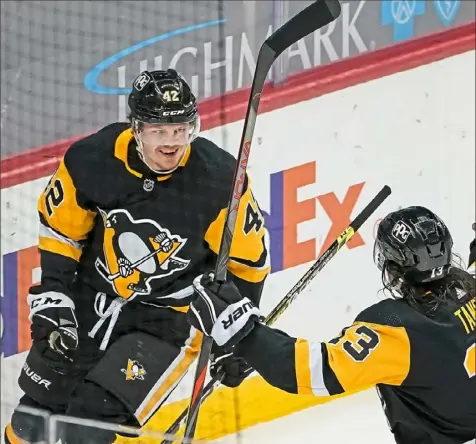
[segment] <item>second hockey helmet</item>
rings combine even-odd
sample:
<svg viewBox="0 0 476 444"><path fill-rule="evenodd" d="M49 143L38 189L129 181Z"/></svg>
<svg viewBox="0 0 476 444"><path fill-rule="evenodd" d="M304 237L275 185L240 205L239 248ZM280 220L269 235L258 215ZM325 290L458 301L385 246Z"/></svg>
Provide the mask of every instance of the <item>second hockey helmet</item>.
<svg viewBox="0 0 476 444"><path fill-rule="evenodd" d="M379 224L374 249L374 260L380 270L391 268L395 269L404 280L411 284L419 284L440 279L448 274L451 265L453 240L447 227L439 217L429 210L420 206L411 206L388 214Z"/></svg>

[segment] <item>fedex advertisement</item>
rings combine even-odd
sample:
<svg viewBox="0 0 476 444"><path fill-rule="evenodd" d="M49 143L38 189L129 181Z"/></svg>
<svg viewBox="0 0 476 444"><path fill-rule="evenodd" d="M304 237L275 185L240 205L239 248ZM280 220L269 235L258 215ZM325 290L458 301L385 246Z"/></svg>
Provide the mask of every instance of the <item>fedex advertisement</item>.
<svg viewBox="0 0 476 444"><path fill-rule="evenodd" d="M343 200L339 200L334 192L319 195L300 201L298 199L298 190L302 187L316 183L316 162L310 162L271 174L270 181L270 211L264 214L267 228L270 235L270 249L272 273L274 273L313 261L323 253L351 222L350 217L358 200L365 183L350 184ZM317 239L311 239L298 243L298 228L299 224L318 218L316 207L316 200L321 210L331 221L331 225L322 244L317 246ZM366 244L360 234L356 234L347 245L350 248L355 248Z"/></svg>

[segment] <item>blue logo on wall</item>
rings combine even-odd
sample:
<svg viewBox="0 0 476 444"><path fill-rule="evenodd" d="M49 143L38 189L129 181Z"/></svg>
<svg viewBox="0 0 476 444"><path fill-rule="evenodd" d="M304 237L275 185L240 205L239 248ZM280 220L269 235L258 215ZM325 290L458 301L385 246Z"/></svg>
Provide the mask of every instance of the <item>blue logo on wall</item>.
<svg viewBox="0 0 476 444"><path fill-rule="evenodd" d="M451 25L454 21L460 8L461 4L461 0L434 0L434 6L437 14L442 24L447 26Z"/></svg>
<svg viewBox="0 0 476 444"><path fill-rule="evenodd" d="M393 25L393 41L401 41L414 37L414 22L417 16L425 15L427 0L381 0L381 26ZM441 23L446 26L450 26L455 20L461 5L461 0L433 0L435 11Z"/></svg>
<svg viewBox="0 0 476 444"><path fill-rule="evenodd" d="M382 0L381 11L381 22L382 26L389 25L393 25L393 37L394 41L401 41L413 37L414 33L414 21L415 17L425 14L425 0Z"/></svg>
<svg viewBox="0 0 476 444"><path fill-rule="evenodd" d="M109 87L101 85L99 80L102 73L111 67L115 63L131 54L144 48L159 42L184 34L194 31L226 23L226 18L225 19L210 21L182 28L159 35L124 49L115 54L110 56L93 67L86 75L84 79L84 86L89 90L95 93L100 94L119 95L131 93L131 88L121 88Z"/></svg>

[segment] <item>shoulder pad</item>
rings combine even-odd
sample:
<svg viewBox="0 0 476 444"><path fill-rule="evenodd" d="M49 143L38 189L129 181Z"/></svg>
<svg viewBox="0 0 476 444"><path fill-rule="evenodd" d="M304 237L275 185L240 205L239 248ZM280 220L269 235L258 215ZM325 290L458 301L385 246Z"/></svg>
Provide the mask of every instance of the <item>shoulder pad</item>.
<svg viewBox="0 0 476 444"><path fill-rule="evenodd" d="M109 183L114 183L117 179L118 174L122 171L122 166L115 157L114 152L115 144L118 137L122 132L129 128L129 124L117 123L105 127L98 131L72 144L66 152L64 156L64 163L74 185L78 192L95 202L102 202L109 190L115 187ZM98 182L103 185L98 187Z"/></svg>
<svg viewBox="0 0 476 444"><path fill-rule="evenodd" d="M385 299L365 309L356 317L355 322L364 322L390 326L395 327L399 327L404 325L402 313L402 305L403 301L391 299Z"/></svg>
<svg viewBox="0 0 476 444"><path fill-rule="evenodd" d="M114 157L114 149L117 137L124 131L129 128L129 124L125 123L113 123L73 143L66 152L64 157L66 166L70 169L75 169L75 164L79 163L83 169L85 164L90 165L96 163L100 164L107 160L108 157Z"/></svg>
<svg viewBox="0 0 476 444"><path fill-rule="evenodd" d="M215 143L208 139L201 137L197 137L193 143L192 148L197 148L196 153L206 164L207 167L212 173L225 171L227 175L233 173L237 159L231 154L225 150L217 146Z"/></svg>

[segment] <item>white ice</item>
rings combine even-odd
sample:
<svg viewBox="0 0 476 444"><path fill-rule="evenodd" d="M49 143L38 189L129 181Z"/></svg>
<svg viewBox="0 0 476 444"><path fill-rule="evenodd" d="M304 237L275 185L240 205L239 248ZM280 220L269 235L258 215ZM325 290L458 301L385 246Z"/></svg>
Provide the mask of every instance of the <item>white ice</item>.
<svg viewBox="0 0 476 444"><path fill-rule="evenodd" d="M310 408L273 421L256 425L237 434L232 435L213 441L214 444L286 444L295 443L324 444L396 444L388 427L379 399L375 390L367 390L367 391Z"/></svg>

